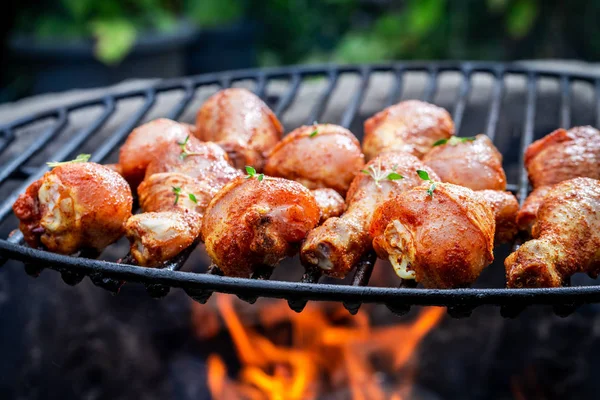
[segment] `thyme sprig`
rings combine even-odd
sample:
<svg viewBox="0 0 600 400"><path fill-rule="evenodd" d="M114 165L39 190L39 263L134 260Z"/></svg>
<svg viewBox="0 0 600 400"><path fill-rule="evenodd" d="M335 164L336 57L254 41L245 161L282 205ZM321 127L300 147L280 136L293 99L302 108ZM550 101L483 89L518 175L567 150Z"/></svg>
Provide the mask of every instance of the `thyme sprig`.
<svg viewBox="0 0 600 400"><path fill-rule="evenodd" d="M86 162L91 158L91 154L79 154L74 160L59 162L54 161L52 162L47 162L47 165L52 168L62 165L72 163L81 163Z"/></svg>
<svg viewBox="0 0 600 400"><path fill-rule="evenodd" d="M256 177L256 178L259 182L263 180L264 179L264 175L263 173L259 174L257 174L257 171L251 166L246 166L245 169L248 175L247 174L246 179L250 179Z"/></svg>
<svg viewBox="0 0 600 400"><path fill-rule="evenodd" d="M404 177L395 171L397 169L397 165L393 166L390 172L383 169L381 164L381 160L380 158L377 167L371 165L366 169L359 171L372 177L374 180L377 187L381 187L380 181L387 180L391 181L403 179Z"/></svg>
<svg viewBox="0 0 600 400"><path fill-rule="evenodd" d="M181 149L180 159L184 160L189 156L199 155L203 155L202 153L194 152L189 152L187 148L187 145L189 141L190 136L188 135L183 142L177 142L177 143Z"/></svg>
<svg viewBox="0 0 600 400"><path fill-rule="evenodd" d="M429 175L427 171L418 169L420 170L416 171L418 175L422 180L430 182L430 186L428 190L427 189L427 194L433 198L433 195L437 184L431 180Z"/></svg>
<svg viewBox="0 0 600 400"><path fill-rule="evenodd" d="M181 196L183 195L181 187L178 187L172 186L172 190L175 195L175 198L174 205L177 205ZM198 202L196 197L193 193L189 193L187 196L193 203L197 204L197 202Z"/></svg>
<svg viewBox="0 0 600 400"><path fill-rule="evenodd" d="M441 139L435 142L432 146L433 147L434 147L446 144L446 143L452 146L456 146L457 144L474 141L476 140L476 137L460 137L452 136L451 138L447 139Z"/></svg>

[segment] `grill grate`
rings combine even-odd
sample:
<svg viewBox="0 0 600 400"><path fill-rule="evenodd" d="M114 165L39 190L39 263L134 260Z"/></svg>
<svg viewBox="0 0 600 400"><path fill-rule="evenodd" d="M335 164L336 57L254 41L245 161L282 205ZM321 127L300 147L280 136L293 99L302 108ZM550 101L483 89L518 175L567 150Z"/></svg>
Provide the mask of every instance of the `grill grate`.
<svg viewBox="0 0 600 400"><path fill-rule="evenodd" d="M516 193L522 203L529 190L526 172L522 166L524 149L534 140L539 79L557 80L559 92L559 126L568 127L572 124L572 86L574 82L585 82L594 88L593 112L595 125L600 125L600 75L568 73L491 63L397 63L384 65L291 67L265 70L238 71L165 81L144 89L109 95L25 117L0 128L0 156L11 147L18 136L15 132L44 120L53 119L53 124L40 133L31 145L4 164L0 170L0 185L10 182L19 182L3 199L0 205L0 222L6 224L12 212L12 204L30 183L40 178L47 170L46 166L31 167L26 165L68 126L73 113L95 107L103 108L100 115L69 137L69 141L47 159L55 161L67 161L104 127L116 111L121 100L142 99L141 105L94 150L91 161L104 163L125 139L128 133L143 120L155 105L158 96L164 93L183 92L183 97L163 116L178 120L195 100L198 89L209 86L228 87L240 81L253 80L255 94L267 99L267 86L275 80L285 80L288 88L271 105L280 119L295 101L301 88L313 77L325 78L324 89L313 98L306 124L321 120L342 75L356 76L359 81L338 121L330 121L348 128L355 122L374 73L389 73L393 79L382 108L398 102L407 83L408 73L426 73L427 78L421 98L432 103L437 93L441 74L449 72L460 73L460 80L452 111L456 131L460 133L473 87L473 74L484 74L493 79L484 131L492 140L496 139L501 115L503 99L507 91L505 79L508 75L526 78L524 120L519 130L518 175L516 182L509 182L508 189ZM539 304L552 305L556 314L564 316L573 312L580 304L600 302L600 286L581 286L547 289L478 288L443 290L414 288L403 282L399 287L373 287L368 285L375 263L375 253L368 253L356 267L353 277L347 285L320 283L321 273L315 270L306 271L299 282L269 280L272 270L259 270L249 279L222 277L217 269L209 269L205 274L179 271L193 252L193 245L161 269L151 269L132 266L128 257L116 262L100 260L97 254L82 254L78 257L63 256L27 247L20 232L16 231L6 239L0 240L0 266L10 259L23 262L28 273L35 276L44 268L58 270L66 284L75 285L87 275L98 286L116 292L125 281L143 283L152 297L164 297L171 287L182 288L194 300L205 303L214 291L236 294L252 304L259 296L285 298L293 310L300 312L309 300L341 301L353 315L364 302L385 303L393 313L406 314L412 305L429 305L446 306L452 317L466 317L479 305L500 305L503 317L515 317L528 305Z"/></svg>

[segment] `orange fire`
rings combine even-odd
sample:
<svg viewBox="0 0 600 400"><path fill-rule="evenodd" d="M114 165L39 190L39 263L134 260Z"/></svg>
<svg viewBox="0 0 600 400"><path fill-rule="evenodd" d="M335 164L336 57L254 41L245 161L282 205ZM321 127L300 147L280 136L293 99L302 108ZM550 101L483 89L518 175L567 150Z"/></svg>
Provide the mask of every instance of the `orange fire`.
<svg viewBox="0 0 600 400"><path fill-rule="evenodd" d="M310 303L303 312L298 314L292 311L281 301L271 302L259 308L261 327L269 327L277 323L288 323L291 328L291 341L283 345L271 340L253 328L244 325L240 316L235 310L232 296L218 294L216 298L217 307L233 340L242 368L235 380L228 376L226 365L218 355L212 354L208 359L208 385L214 399L275 400L315 399L324 393L340 390L348 391L343 397L358 400L400 400L409 392L414 362L411 369L411 360L421 341L440 321L443 315L443 308L424 308L413 322L406 324L375 327L371 325L367 313L362 310L352 319L340 305ZM404 382L399 384L382 385L380 370L372 364L375 357L381 364L386 365L385 372L395 376L402 374ZM195 326L201 325L197 318L202 314L194 312ZM345 317L345 324L334 323Z"/></svg>

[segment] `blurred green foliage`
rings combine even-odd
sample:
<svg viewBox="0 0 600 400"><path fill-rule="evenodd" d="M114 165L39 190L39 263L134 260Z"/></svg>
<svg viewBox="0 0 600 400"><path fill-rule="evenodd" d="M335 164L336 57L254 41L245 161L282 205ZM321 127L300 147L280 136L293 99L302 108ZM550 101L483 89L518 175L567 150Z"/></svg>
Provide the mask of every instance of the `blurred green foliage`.
<svg viewBox="0 0 600 400"><path fill-rule="evenodd" d="M96 37L96 55L108 64L120 61L132 47L140 33L148 30L169 31L176 27L178 18L185 18L204 28L224 26L241 21L253 21L258 28L262 65L333 61L342 62L371 62L396 59L504 59L554 57L600 59L600 27L596 20L600 12L600 1L532 0L256 0L59 0L48 10L41 8L21 16L19 29L43 37Z"/></svg>

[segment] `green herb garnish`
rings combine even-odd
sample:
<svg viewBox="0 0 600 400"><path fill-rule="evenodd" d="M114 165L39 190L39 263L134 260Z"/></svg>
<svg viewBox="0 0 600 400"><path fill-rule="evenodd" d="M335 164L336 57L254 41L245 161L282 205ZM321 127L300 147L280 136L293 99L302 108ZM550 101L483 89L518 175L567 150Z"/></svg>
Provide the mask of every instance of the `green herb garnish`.
<svg viewBox="0 0 600 400"><path fill-rule="evenodd" d="M421 179L425 181L429 181L430 182L430 186L428 190L427 189L427 194L433 198L433 194L437 184L435 182L431 181L430 177L427 171L423 170L417 170L416 172Z"/></svg>
<svg viewBox="0 0 600 400"><path fill-rule="evenodd" d="M188 194L189 199L196 204L198 203L196 196L194 194L190 193L191 194Z"/></svg>
<svg viewBox="0 0 600 400"><path fill-rule="evenodd" d="M198 155L202 155L202 153L193 152L189 152L187 148L187 146L190 136L188 135L183 142L177 142L177 143L181 149L180 159L185 160L186 157L191 156Z"/></svg>
<svg viewBox="0 0 600 400"><path fill-rule="evenodd" d="M48 166L53 168L62 165L72 163L81 163L86 162L91 158L91 154L80 154L73 160L61 162L47 162Z"/></svg>
<svg viewBox="0 0 600 400"><path fill-rule="evenodd" d="M263 180L264 176L264 174L257 174L256 169L251 166L246 166L245 169L248 175L247 174L246 179L248 179L256 177L259 182Z"/></svg>
<svg viewBox="0 0 600 400"><path fill-rule="evenodd" d="M456 146L458 144L472 141L476 141L476 137L460 137L452 136L451 138L447 139L441 139L435 142L432 146L433 147L443 145L447 143L452 146Z"/></svg>
<svg viewBox="0 0 600 400"><path fill-rule="evenodd" d="M380 181L385 180L389 180L391 181L403 179L403 176L396 172L397 165L393 165L391 172L385 171L382 168L381 164L381 160L379 160L379 164L377 168L372 165L369 166L367 170L364 169L359 172L361 172L372 177L378 187L381 187Z"/></svg>
<svg viewBox="0 0 600 400"><path fill-rule="evenodd" d="M181 188L179 187L172 187L173 193L175 194L175 198L174 205L177 205L179 200L179 198L181 194Z"/></svg>

